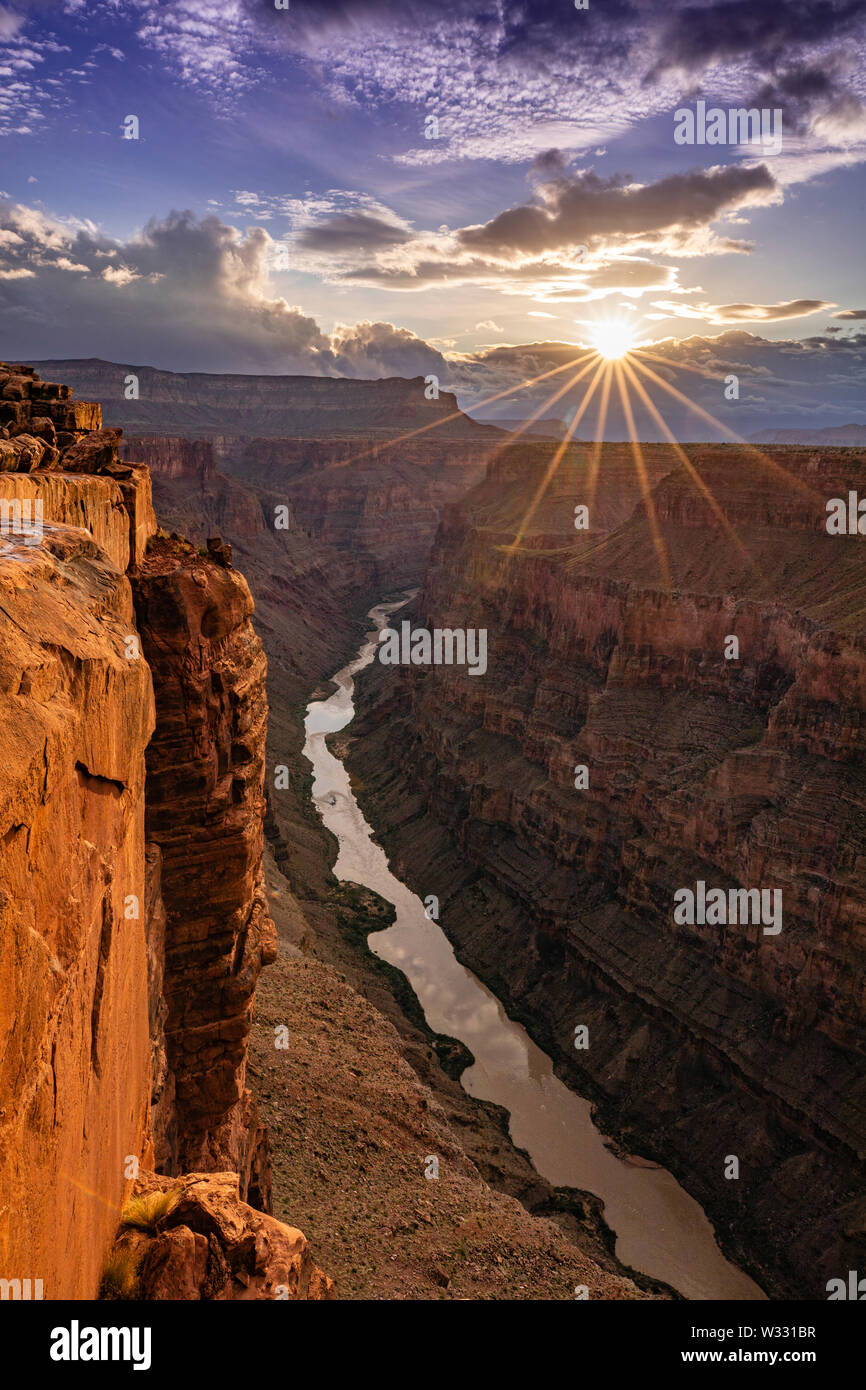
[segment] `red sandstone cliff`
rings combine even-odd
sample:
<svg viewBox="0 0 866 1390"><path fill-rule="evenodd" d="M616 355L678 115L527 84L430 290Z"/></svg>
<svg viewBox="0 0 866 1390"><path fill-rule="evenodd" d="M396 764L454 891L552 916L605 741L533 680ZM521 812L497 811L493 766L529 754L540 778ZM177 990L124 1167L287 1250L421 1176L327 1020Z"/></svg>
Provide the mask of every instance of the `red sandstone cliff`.
<svg viewBox="0 0 866 1390"><path fill-rule="evenodd" d="M166 1041L176 1094L176 1134L161 1137L156 1157L168 1171L230 1166L242 1173L242 1196L252 1184L266 1208L268 1187L258 1191L267 1166L255 1154L260 1138L244 1085L247 1043L258 973L275 956L275 937L265 898L261 863L267 709L264 652L250 622L253 604L244 578L183 542L157 538L134 578L135 603L145 656L152 671L156 700L156 729L147 751L147 835L161 852L161 884L166 913L164 996L167 1004Z"/></svg>
<svg viewBox="0 0 866 1390"><path fill-rule="evenodd" d="M273 957L274 937L260 878L266 710L264 657L250 622L253 602L223 547L207 558L180 540L157 539L148 470L118 459L119 430L102 430L99 406L70 400L69 388L41 382L31 368L0 365L0 713L4 791L0 806L0 1117L0 1278L42 1280L45 1298L93 1298L133 1182L147 1190L149 1164L171 1177L194 1165L195 1196L173 1219L174 1275L158 1283L169 1250L149 1259L140 1292L151 1297L269 1297L273 1283L285 1284L288 1297L328 1297L331 1285L313 1266L303 1235L231 1198L226 1180L263 1208L270 1201L266 1141L243 1079L257 972ZM201 1265L197 1244L210 1221L216 1246ZM206 1174L229 1167L236 1172L211 1181Z"/></svg>

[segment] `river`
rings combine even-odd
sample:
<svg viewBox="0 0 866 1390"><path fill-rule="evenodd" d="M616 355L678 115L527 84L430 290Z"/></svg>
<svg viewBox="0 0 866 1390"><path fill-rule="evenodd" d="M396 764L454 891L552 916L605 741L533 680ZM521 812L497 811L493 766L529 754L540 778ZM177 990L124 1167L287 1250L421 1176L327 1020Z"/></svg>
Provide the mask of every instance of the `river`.
<svg viewBox="0 0 866 1390"><path fill-rule="evenodd" d="M305 754L313 766L312 796L324 822L340 843L334 873L338 879L367 887L395 906L394 925L367 938L372 951L405 973L419 999L430 1028L463 1041L477 1060L460 1078L467 1093L507 1108L513 1142L528 1152L536 1171L554 1185L589 1190L604 1202L606 1222L615 1233L617 1258L638 1270L662 1280L690 1299L760 1300L766 1296L748 1276L725 1259L715 1240L712 1225L701 1207L664 1168L616 1155L593 1122L590 1104L556 1077L551 1061L481 981L458 961L441 927L426 916L423 901L395 877L355 799L345 767L328 749L325 736L344 728L354 716L353 677L376 657L377 633L403 601L375 606L368 615L375 624L356 657L332 678L338 689L330 698L307 705Z"/></svg>

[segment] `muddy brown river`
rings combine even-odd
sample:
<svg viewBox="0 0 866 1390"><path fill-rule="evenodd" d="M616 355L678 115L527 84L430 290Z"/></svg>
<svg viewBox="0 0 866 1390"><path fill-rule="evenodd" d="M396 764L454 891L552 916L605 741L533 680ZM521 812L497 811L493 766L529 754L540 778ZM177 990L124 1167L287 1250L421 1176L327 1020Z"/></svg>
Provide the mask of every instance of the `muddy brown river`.
<svg viewBox="0 0 866 1390"><path fill-rule="evenodd" d="M458 961L441 927L426 916L423 902L392 874L384 850L373 842L371 829L357 805L344 765L327 749L326 736L347 726L353 717L353 677L375 658L378 631L401 603L379 604L368 614L375 625L355 659L332 677L338 689L329 699L308 704L304 753L314 769L312 796L324 822L340 843L334 873L338 879L367 887L395 906L395 924L367 938L372 950L407 975L432 1029L463 1041L477 1060L460 1078L467 1093L508 1109L512 1141L528 1153L537 1172L553 1184L588 1190L603 1201L606 1224L616 1233L616 1255L626 1264L662 1280L690 1299L760 1300L766 1296L751 1279L722 1256L705 1211L664 1168L616 1156L593 1121L590 1104L555 1077L552 1063L483 983Z"/></svg>

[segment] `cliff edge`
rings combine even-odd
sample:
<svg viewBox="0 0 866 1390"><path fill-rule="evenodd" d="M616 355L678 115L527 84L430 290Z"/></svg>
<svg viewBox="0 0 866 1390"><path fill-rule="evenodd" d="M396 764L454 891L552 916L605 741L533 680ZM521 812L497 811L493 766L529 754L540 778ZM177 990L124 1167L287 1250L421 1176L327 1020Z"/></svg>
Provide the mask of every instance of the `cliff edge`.
<svg viewBox="0 0 866 1390"><path fill-rule="evenodd" d="M266 699L264 653L252 627L250 591L219 544L204 552L157 531L148 468L119 460L120 430L103 430L99 405L71 400L70 387L42 381L30 367L0 364L0 755L5 787L0 810L0 1170L0 1271L13 1293L29 1279L46 1299L97 1297L119 1226L138 1298L329 1298L332 1283L315 1268L303 1234L271 1218L267 1137L245 1083L246 1053L258 973L277 951L261 870ZM140 1204L169 1193L147 1250L133 1251L128 1201L134 1190Z"/></svg>

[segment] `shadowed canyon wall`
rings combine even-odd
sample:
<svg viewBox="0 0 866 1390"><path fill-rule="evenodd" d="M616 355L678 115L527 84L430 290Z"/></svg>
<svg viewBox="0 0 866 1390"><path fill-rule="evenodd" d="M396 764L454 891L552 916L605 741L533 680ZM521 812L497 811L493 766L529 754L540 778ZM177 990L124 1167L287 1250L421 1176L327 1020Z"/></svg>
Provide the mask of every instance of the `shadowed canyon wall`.
<svg viewBox="0 0 866 1390"><path fill-rule="evenodd" d="M728 1249L772 1294L823 1299L826 1283L866 1259L866 1086L863 1014L866 938L864 729L866 725L866 577L861 536L828 535L826 501L866 490L866 462L856 450L773 449L764 454L731 446L691 446L688 468L663 446L643 446L652 497L644 502L630 446L607 445L596 468L590 450L573 450L538 501L546 456L516 448L491 466L487 480L446 513L413 618L417 626L487 629L488 670L482 678L456 666L374 668L362 679L357 736L348 759L363 801L399 871L419 893L439 896L444 927L464 961L483 976L557 1058L562 1075L596 1098L611 1133L670 1167L709 1211ZM674 920L674 895L702 880L709 887L781 890L783 929L772 936L752 922L682 925ZM589 504L589 530L574 531L574 505ZM575 1050L576 1026L589 1029L589 1048ZM739 658L724 659L729 636L739 640ZM738 1158L739 1178L724 1177L730 1156Z"/></svg>
<svg viewBox="0 0 866 1390"><path fill-rule="evenodd" d="M268 743L270 766L291 764L293 789L274 799L273 810L286 836L292 838L304 802L294 792L302 783L300 711L313 686L340 666L357 644L361 616L384 594L420 584L444 506L460 497L483 476L487 460L508 438L502 431L480 426L457 410L454 398L443 393L437 401L426 401L423 380L371 382L329 381L309 395L307 378L211 377L162 373L158 382L142 375L141 392L156 390L167 422L204 437L129 433L121 445L124 458L145 460L152 471L155 503L162 525L201 544L215 533L227 538L256 599L256 625L268 654L270 703ZM75 382L101 382L111 394L111 420L134 426L141 403L121 398L125 369L114 364L63 363ZM269 425L274 431L298 428L304 438L259 437ZM215 419L223 419L219 434L209 428ZM262 402L271 400L275 414L270 415Z"/></svg>

